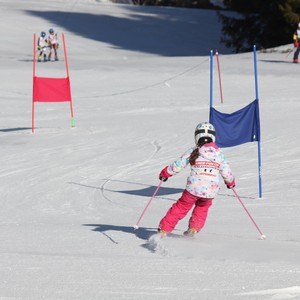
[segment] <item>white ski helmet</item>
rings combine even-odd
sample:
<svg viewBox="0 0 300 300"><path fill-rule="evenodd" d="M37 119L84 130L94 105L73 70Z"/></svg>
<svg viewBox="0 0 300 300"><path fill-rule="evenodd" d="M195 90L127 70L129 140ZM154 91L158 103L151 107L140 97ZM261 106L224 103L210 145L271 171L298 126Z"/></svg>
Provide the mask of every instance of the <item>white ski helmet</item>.
<svg viewBox="0 0 300 300"><path fill-rule="evenodd" d="M213 125L207 122L203 122L198 124L195 130L195 140L196 146L198 143L200 138L208 137L212 139L213 142L215 142L215 129Z"/></svg>

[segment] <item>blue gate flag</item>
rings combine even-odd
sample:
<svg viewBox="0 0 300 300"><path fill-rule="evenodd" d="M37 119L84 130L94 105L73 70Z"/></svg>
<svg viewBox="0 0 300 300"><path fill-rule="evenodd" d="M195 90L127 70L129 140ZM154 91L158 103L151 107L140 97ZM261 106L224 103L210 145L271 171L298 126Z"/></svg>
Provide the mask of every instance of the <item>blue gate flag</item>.
<svg viewBox="0 0 300 300"><path fill-rule="evenodd" d="M244 143L256 141L260 142L260 130L259 109L258 98L251 103L243 108L237 111L230 114L222 113L218 111L212 107L210 107L210 123L214 125L216 132L216 144L220 147L231 147L239 145Z"/></svg>

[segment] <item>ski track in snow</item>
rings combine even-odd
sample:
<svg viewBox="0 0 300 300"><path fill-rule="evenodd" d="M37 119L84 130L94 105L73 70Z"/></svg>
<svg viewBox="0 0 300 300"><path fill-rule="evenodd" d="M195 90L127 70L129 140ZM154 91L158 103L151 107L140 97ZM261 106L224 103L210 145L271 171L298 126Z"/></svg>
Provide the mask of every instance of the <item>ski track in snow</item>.
<svg viewBox="0 0 300 300"><path fill-rule="evenodd" d="M154 141L151 142L151 144L154 148L154 150L150 155L149 157L142 161L137 162L134 164L130 164L130 166L123 167L122 170L111 175L99 186L101 192L101 196L108 201L117 204L112 200L104 194L106 193L105 192L106 186L110 183L112 179L117 178L121 178L129 172L134 170L144 165L149 163L155 156L159 151L161 147L159 146L158 142L154 140Z"/></svg>

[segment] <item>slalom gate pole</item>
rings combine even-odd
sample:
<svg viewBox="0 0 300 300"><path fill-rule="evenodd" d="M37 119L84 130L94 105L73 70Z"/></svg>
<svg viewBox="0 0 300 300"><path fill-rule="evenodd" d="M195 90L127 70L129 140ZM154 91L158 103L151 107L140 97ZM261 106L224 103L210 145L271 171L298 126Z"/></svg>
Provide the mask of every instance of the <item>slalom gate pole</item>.
<svg viewBox="0 0 300 300"><path fill-rule="evenodd" d="M213 105L213 50L211 50L210 53L210 109Z"/></svg>
<svg viewBox="0 0 300 300"><path fill-rule="evenodd" d="M259 189L259 197L262 198L262 169L261 154L261 150L260 139L257 143L258 153L258 171ZM255 91L256 99L259 100L258 91L258 81L257 62L256 48L255 44L253 48L254 60L254 68L255 86Z"/></svg>
<svg viewBox="0 0 300 300"><path fill-rule="evenodd" d="M139 226L138 226L145 213L153 199L156 195L158 191L161 186L163 181L161 180L155 191L152 196L148 202L141 215L136 223L133 227L135 230L139 228Z"/></svg>
<svg viewBox="0 0 300 300"><path fill-rule="evenodd" d="M217 62L218 72L219 82L220 94L221 102L223 105L223 100L222 85L221 79L220 64L219 59L218 50L216 50L216 56Z"/></svg>
<svg viewBox="0 0 300 300"><path fill-rule="evenodd" d="M66 69L67 77L69 80L69 71L68 60L66 48L66 45L64 33L62 33L63 46L64 50L64 54ZM75 125L74 113L73 109L72 98L71 96L70 103L71 119L71 123L72 127L75 127Z"/></svg>
<svg viewBox="0 0 300 300"><path fill-rule="evenodd" d="M34 82L36 75L36 35L34 32L33 51L33 94L34 92ZM34 97L32 94L32 133L34 133L34 104L35 106L34 101Z"/></svg>
<svg viewBox="0 0 300 300"><path fill-rule="evenodd" d="M266 238L266 237L262 232L255 221L254 220L250 213L238 195L234 188L232 188L232 190L234 193L236 197L239 201L250 218L253 223L257 229L261 236L260 235L260 239L265 240Z"/></svg>

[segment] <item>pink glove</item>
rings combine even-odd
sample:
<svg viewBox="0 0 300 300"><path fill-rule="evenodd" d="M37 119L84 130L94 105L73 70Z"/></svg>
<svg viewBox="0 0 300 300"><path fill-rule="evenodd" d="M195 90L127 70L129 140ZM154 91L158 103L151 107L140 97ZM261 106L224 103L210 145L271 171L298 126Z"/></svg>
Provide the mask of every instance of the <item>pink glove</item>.
<svg viewBox="0 0 300 300"><path fill-rule="evenodd" d="M235 186L235 180L233 180L233 181L229 183L225 182L226 185L228 189L233 189Z"/></svg>
<svg viewBox="0 0 300 300"><path fill-rule="evenodd" d="M159 177L159 179L165 182L165 180L166 182L168 178L172 176L172 175L169 174L167 170L168 170L168 166L167 166L160 172Z"/></svg>

